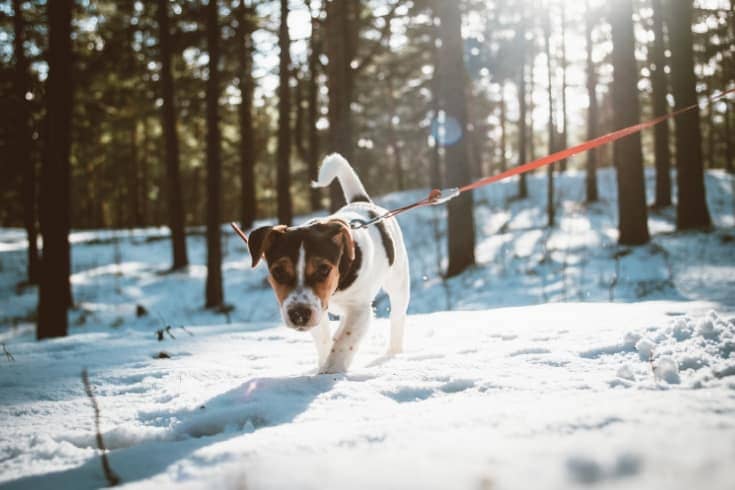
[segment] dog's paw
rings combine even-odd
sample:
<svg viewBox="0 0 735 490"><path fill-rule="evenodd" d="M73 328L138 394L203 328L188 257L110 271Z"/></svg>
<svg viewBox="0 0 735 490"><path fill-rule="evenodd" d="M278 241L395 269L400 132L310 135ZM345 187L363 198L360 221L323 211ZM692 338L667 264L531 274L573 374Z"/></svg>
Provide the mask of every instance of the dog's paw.
<svg viewBox="0 0 735 490"><path fill-rule="evenodd" d="M401 354L403 351L403 347L401 346L389 346L385 354L386 356L391 357Z"/></svg>
<svg viewBox="0 0 735 490"><path fill-rule="evenodd" d="M319 374L341 374L347 372L347 366L344 360L339 358L328 358L326 362L321 366L319 370Z"/></svg>

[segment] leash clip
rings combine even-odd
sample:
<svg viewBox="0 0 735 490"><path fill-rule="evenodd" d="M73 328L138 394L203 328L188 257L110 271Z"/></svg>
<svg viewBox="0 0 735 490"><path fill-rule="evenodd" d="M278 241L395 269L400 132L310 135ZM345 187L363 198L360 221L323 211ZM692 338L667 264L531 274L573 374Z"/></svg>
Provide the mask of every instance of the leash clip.
<svg viewBox="0 0 735 490"><path fill-rule="evenodd" d="M443 204L459 196L461 192L459 188L455 187L441 190L436 189L431 192L430 199L430 204L435 206Z"/></svg>
<svg viewBox="0 0 735 490"><path fill-rule="evenodd" d="M371 220L367 221L356 218L351 220L350 220L348 224L351 229L356 230L364 228L366 228L374 222L376 220Z"/></svg>

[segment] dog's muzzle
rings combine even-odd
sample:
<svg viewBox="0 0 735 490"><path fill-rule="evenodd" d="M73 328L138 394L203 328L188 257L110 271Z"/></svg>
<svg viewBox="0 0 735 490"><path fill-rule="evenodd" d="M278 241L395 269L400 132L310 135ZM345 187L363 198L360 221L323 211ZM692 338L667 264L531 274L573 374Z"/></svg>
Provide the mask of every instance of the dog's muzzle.
<svg viewBox="0 0 735 490"><path fill-rule="evenodd" d="M310 323L312 316L312 310L310 306L301 304L297 304L289 308L287 313L289 318L293 325L297 327L301 327L305 326Z"/></svg>

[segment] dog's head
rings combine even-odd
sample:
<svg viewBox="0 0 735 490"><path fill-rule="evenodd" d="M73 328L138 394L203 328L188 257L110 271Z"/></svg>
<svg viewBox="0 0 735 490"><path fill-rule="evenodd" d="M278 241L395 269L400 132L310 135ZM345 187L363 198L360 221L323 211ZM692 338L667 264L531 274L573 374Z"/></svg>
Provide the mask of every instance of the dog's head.
<svg viewBox="0 0 735 490"><path fill-rule="evenodd" d="M340 277L348 271L355 258L355 247L349 227L345 222L338 220L326 220L306 226L291 228L281 225L256 229L250 234L248 242L253 268L257 265L261 258L265 257L269 270L268 280L274 291L284 320L287 325L301 331L307 330L319 324L322 317L327 311L330 298L339 285Z"/></svg>

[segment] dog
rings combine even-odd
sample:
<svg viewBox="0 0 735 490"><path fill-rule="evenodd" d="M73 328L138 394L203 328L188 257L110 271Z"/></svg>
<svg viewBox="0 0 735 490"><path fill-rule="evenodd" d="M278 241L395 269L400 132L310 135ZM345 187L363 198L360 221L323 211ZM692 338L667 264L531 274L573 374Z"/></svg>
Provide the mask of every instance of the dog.
<svg viewBox="0 0 735 490"><path fill-rule="evenodd" d="M372 303L381 288L388 294L390 301L390 338L387 355L393 355L402 352L406 314L410 296L410 282L408 258L402 234L396 218L389 218L367 227L351 228L353 220L367 221L388 212L372 202L358 176L348 162L340 154L331 154L324 159L316 182L312 182L312 187L326 187L336 178L340 184L347 204L335 213L325 218L311 220L301 225L292 227L280 225L257 228L249 234L248 244L254 268L264 257L269 270L268 281L274 291L285 325L298 331L310 331L315 342L318 358L318 373L323 374L343 373L347 371L372 319ZM330 330L328 311L340 315L340 324L333 337Z"/></svg>

